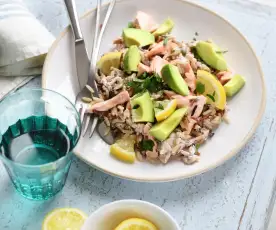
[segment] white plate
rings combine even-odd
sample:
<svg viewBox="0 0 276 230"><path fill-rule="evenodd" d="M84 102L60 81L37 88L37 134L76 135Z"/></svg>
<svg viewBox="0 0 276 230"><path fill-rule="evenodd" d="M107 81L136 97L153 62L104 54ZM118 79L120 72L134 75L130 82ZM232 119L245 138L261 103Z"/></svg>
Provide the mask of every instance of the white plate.
<svg viewBox="0 0 276 230"><path fill-rule="evenodd" d="M100 54L107 52L111 48L113 39L121 35L123 28L134 18L137 11L142 10L152 15L159 24L169 15L176 23L172 33L180 40L190 41L194 36L195 32L199 32L199 39L212 39L222 47L230 50L226 55L227 62L239 73L245 76L247 83L240 93L233 98L229 103L230 110L229 114L230 124L222 124L216 132L214 137L210 140L200 149L201 155L200 161L194 165L188 166L180 162L171 162L166 165L154 165L147 163L137 162L131 165L120 162L111 157L109 153L109 147L96 134L91 140L81 139L76 155L90 165L110 174L128 179L140 181L165 181L176 180L193 176L199 174L216 167L235 155L248 141L258 126L265 108L265 89L263 76L259 61L251 47L244 37L228 22L213 12L195 4L189 2L178 0L123 0L117 2L113 12L102 43ZM58 38L49 51L43 70L43 87L55 90L73 100L74 96L71 92L71 84L68 76L75 75L74 50L71 30L67 28ZM95 11L91 10L81 18L81 26L89 50L91 50L91 43L94 29Z"/></svg>

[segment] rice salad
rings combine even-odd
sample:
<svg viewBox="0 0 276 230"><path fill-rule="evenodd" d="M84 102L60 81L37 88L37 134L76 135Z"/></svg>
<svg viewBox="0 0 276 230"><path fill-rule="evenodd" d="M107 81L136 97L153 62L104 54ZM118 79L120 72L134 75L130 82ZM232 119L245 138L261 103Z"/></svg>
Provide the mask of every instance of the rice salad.
<svg viewBox="0 0 276 230"><path fill-rule="evenodd" d="M191 41L178 41L171 33L174 26L173 20L169 18L159 25L154 20L151 16L138 10L135 20L124 29L121 37L116 38L113 42L114 48L99 59L97 66L97 85L101 97L85 101L91 104L86 113L95 113L103 119L108 129L117 140L115 144L111 146L111 154L121 160L132 163L136 160L165 164L172 160L178 160L188 165L194 164L200 160L200 146L215 135L215 131L223 121L227 121L227 97L232 97L245 85L245 79L230 69L225 60L224 55L227 51L220 48L212 41L208 40L204 41L198 40L198 33L195 33L195 38Z"/></svg>

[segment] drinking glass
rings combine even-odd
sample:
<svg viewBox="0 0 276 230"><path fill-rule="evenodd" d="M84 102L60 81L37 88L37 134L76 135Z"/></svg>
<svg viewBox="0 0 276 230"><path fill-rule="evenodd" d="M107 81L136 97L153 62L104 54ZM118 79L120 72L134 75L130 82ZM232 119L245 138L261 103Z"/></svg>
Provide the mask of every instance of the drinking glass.
<svg viewBox="0 0 276 230"><path fill-rule="evenodd" d="M77 144L81 133L81 128L80 117L73 104L63 96L53 91L42 89L25 89L10 94L0 102L0 157L17 191L25 197L34 200L45 200L57 194L63 187L65 183L71 163L73 155L72 151Z"/></svg>

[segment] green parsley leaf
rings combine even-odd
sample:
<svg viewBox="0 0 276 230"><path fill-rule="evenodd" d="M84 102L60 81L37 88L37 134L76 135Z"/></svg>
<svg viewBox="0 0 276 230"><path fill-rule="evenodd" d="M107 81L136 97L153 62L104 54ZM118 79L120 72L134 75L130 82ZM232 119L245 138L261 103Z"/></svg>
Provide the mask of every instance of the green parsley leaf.
<svg viewBox="0 0 276 230"><path fill-rule="evenodd" d="M212 95L214 98L216 94L215 90Z"/></svg>
<svg viewBox="0 0 276 230"><path fill-rule="evenodd" d="M215 101L215 100L214 96L213 96L209 94L205 95L210 98L214 103Z"/></svg>
<svg viewBox="0 0 276 230"><path fill-rule="evenodd" d="M164 108L162 104L160 103L159 103L156 108L163 110L164 110Z"/></svg>
<svg viewBox="0 0 276 230"><path fill-rule="evenodd" d="M134 93L135 94L136 94L143 91L144 90L143 85L143 84L142 82L131 81L127 83L127 86L133 89Z"/></svg>
<svg viewBox="0 0 276 230"><path fill-rule="evenodd" d="M134 90L134 94L147 90L151 93L155 93L158 92L164 88L165 86L163 82L161 77L157 74L151 74L153 75L145 74L143 75L142 76L143 80L139 81L136 81L134 80L127 83L127 86L133 89Z"/></svg>
<svg viewBox="0 0 276 230"><path fill-rule="evenodd" d="M141 79L147 79L145 78L149 77L147 72L144 72L143 74L138 77Z"/></svg>
<svg viewBox="0 0 276 230"><path fill-rule="evenodd" d="M128 28L134 28L134 26L133 22L129 22L128 24Z"/></svg>
<svg viewBox="0 0 276 230"><path fill-rule="evenodd" d="M196 144L195 146L197 152L200 146L200 144Z"/></svg>
<svg viewBox="0 0 276 230"><path fill-rule="evenodd" d="M165 37L164 41L163 42L163 46L166 46L168 42L168 37Z"/></svg>
<svg viewBox="0 0 276 230"><path fill-rule="evenodd" d="M196 92L200 94L203 94L205 91L205 85L200 82L197 82L196 85Z"/></svg>
<svg viewBox="0 0 276 230"><path fill-rule="evenodd" d="M137 104L133 106L132 109L137 109L141 106Z"/></svg>
<svg viewBox="0 0 276 230"><path fill-rule="evenodd" d="M151 151L153 150L154 142L151 140L144 140L139 143L139 144L142 151Z"/></svg>
<svg viewBox="0 0 276 230"><path fill-rule="evenodd" d="M144 83L144 88L148 90L151 93L155 93L161 90L162 90L163 86L163 82L161 77L156 74L153 74L151 77L146 79Z"/></svg>

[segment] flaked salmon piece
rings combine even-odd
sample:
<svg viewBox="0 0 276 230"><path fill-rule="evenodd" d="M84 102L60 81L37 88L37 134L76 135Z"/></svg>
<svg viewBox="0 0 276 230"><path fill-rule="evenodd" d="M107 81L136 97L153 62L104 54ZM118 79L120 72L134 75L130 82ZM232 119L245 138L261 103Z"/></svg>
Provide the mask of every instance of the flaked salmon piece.
<svg viewBox="0 0 276 230"><path fill-rule="evenodd" d="M129 93L126 91L122 91L117 95L110 99L93 105L86 111L87 113L100 112L108 111L109 110L120 104L122 104L130 100Z"/></svg>
<svg viewBox="0 0 276 230"><path fill-rule="evenodd" d="M150 67L142 63L139 63L138 66L138 74L137 75L139 76L144 73L146 72L149 73L150 71Z"/></svg>
<svg viewBox="0 0 276 230"><path fill-rule="evenodd" d="M151 50L144 54L148 58L150 58L156 55L163 55L167 53L167 52L171 52L172 49L174 45L171 45L174 43L170 40L166 43L168 44L164 44L164 41L162 41L154 45Z"/></svg>
<svg viewBox="0 0 276 230"><path fill-rule="evenodd" d="M164 90L164 94L170 99L176 99L177 101L177 107L180 108L190 106L190 104L192 100L195 100L199 97L197 96L190 95L188 96L183 96L175 93L175 92L167 90Z"/></svg>
<svg viewBox="0 0 276 230"><path fill-rule="evenodd" d="M164 94L169 98L173 97L171 96L177 95L174 91L166 90L164 90Z"/></svg>
<svg viewBox="0 0 276 230"><path fill-rule="evenodd" d="M177 107L180 108L190 106L191 101L197 99L197 96L188 95L190 96L173 95L175 96L172 96L172 98L177 100Z"/></svg>
<svg viewBox="0 0 276 230"><path fill-rule="evenodd" d="M205 105L207 100L205 96L202 95L198 96L197 95L197 99L196 101L191 108L191 112L193 112L194 109L194 113L192 114L192 118L198 118L201 114L203 110L204 106Z"/></svg>
<svg viewBox="0 0 276 230"><path fill-rule="evenodd" d="M188 62L185 67L185 78L186 76L185 82L186 80L187 84L193 93L194 90L195 92L196 86L196 78L192 68L191 67L191 66Z"/></svg>
<svg viewBox="0 0 276 230"><path fill-rule="evenodd" d="M123 40L122 37L120 37L118 38L114 40L113 39L113 44L123 44Z"/></svg>
<svg viewBox="0 0 276 230"><path fill-rule="evenodd" d="M231 81L232 76L233 76L232 72L228 71L220 71L220 72L216 74L217 78L218 78L222 85L225 85L230 79Z"/></svg>
<svg viewBox="0 0 276 230"><path fill-rule="evenodd" d="M160 56L156 56L152 59L150 67L150 72L154 72L158 74L159 74L160 77L161 75L161 71L164 65L168 64L168 61L167 61L163 59Z"/></svg>
<svg viewBox="0 0 276 230"><path fill-rule="evenodd" d="M185 57L181 56L180 57L174 60L170 61L170 63L178 67L178 69L181 75L184 76L185 72L185 66L188 61Z"/></svg>
<svg viewBox="0 0 276 230"><path fill-rule="evenodd" d="M141 11L138 11L136 16L135 23L138 28L152 32L156 30L158 27L158 26L151 16Z"/></svg>
<svg viewBox="0 0 276 230"><path fill-rule="evenodd" d="M145 54L146 57L149 58L156 55L160 54L164 54L166 51L166 47L163 43L163 42L164 41L160 42L154 45L152 49L146 53Z"/></svg>
<svg viewBox="0 0 276 230"><path fill-rule="evenodd" d="M126 106L126 109L131 110L131 105L130 101L129 101Z"/></svg>
<svg viewBox="0 0 276 230"><path fill-rule="evenodd" d="M190 105L190 101L189 96L184 97L184 96L179 95L175 95L171 97L174 99L176 99L177 103L177 107L179 108L186 107Z"/></svg>
<svg viewBox="0 0 276 230"><path fill-rule="evenodd" d="M178 53L179 55L181 51L180 50L178 46L175 42L174 43L172 38L171 41L170 39L167 45L167 49L163 58L163 59L167 59L172 56L176 56L177 54L175 53L178 48Z"/></svg>

